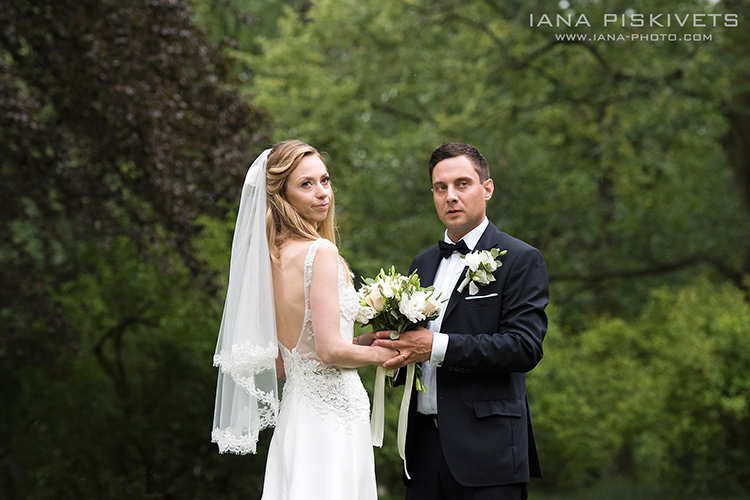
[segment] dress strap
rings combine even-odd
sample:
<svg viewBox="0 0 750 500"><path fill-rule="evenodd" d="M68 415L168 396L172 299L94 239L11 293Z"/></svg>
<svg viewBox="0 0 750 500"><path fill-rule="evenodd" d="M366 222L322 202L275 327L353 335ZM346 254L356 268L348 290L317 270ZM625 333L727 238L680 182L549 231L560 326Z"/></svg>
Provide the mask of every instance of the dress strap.
<svg viewBox="0 0 750 500"><path fill-rule="evenodd" d="M312 279L312 269L314 260L317 250L324 239L320 238L312 243L309 248L306 255L304 267L304 273L305 295L306 298L309 298L309 289L311 285Z"/></svg>
<svg viewBox="0 0 750 500"><path fill-rule="evenodd" d="M311 244L307 252L304 265L304 286L305 308L305 313L303 327L303 332L308 331L308 337L312 337L312 330L308 326L311 320L310 297L310 291L312 279L312 269L315 256L318 248L323 241L322 237Z"/></svg>

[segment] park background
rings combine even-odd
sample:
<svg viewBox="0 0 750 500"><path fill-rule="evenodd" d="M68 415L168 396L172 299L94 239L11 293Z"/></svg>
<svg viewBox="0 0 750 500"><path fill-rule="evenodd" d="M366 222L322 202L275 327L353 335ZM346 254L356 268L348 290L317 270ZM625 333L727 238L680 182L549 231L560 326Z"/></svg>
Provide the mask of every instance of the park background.
<svg viewBox="0 0 750 500"><path fill-rule="evenodd" d="M382 266L405 272L413 255L442 237L441 224L434 213L426 169L427 156L440 143L453 140L473 143L488 159L497 191L487 210L497 227L538 247L546 258L551 284L550 324L543 362L528 376L528 391L545 478L530 483L531 499L740 499L750 491L750 0L643 1L395 0L6 0L0 10L0 267L0 496L4 499L259 499L270 431L264 432L257 456L220 455L210 441L216 374L212 359L223 303L233 226L243 177L253 158L276 141L298 137L323 150L335 185L341 251L358 277L374 275ZM385 447L375 450L381 499L402 498L401 465L394 446L399 388L389 393ZM375 370L359 370L370 391ZM646 26L632 26L632 14L645 14ZM619 20L604 26L605 14Z"/></svg>

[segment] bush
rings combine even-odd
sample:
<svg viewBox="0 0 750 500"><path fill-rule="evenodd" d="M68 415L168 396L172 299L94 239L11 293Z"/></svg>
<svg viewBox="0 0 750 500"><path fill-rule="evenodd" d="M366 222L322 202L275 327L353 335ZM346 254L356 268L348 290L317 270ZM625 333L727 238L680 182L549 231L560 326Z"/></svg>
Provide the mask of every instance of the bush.
<svg viewBox="0 0 750 500"><path fill-rule="evenodd" d="M553 308L550 312L553 320L546 344L546 358L529 377L529 390L536 433L545 472L544 486L551 488L578 487L610 474L625 475L642 481L675 483L697 492L718 488L725 492L750 489L750 475L745 464L750 448L750 340L746 332L750 321L750 310L745 293L730 285L716 286L701 278L695 285L674 291L664 288L654 291L644 314L632 322L617 318L599 319L578 335L566 334L555 328Z"/></svg>

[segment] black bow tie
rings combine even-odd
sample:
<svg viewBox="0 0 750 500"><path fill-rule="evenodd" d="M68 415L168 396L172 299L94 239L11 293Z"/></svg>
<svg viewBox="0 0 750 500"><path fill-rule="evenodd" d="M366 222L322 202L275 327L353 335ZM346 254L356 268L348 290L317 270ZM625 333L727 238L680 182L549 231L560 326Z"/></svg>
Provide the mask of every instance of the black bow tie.
<svg viewBox="0 0 750 500"><path fill-rule="evenodd" d="M442 258L449 258L455 250L456 251L462 254L466 254L470 251L464 240L460 240L457 244L453 244L443 241L439 241L438 244L440 249L440 253Z"/></svg>

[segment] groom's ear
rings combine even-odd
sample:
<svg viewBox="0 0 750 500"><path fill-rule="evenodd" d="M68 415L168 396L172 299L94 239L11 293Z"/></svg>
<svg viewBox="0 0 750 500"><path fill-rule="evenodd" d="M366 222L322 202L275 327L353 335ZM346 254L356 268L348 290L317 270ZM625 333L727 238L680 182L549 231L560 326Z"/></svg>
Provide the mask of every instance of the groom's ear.
<svg viewBox="0 0 750 500"><path fill-rule="evenodd" d="M482 185L484 192L484 199L485 201L489 201L491 199L494 192L494 183L492 179L488 179L482 183Z"/></svg>

